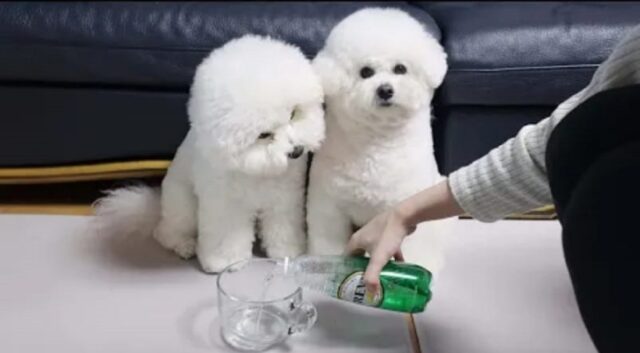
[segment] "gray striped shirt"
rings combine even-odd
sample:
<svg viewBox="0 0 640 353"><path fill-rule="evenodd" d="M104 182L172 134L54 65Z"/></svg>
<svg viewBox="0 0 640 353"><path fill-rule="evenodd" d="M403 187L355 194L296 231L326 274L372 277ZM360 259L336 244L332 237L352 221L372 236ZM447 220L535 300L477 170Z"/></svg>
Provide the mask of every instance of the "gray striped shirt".
<svg viewBox="0 0 640 353"><path fill-rule="evenodd" d="M449 184L455 198L466 213L483 222L492 222L512 214L526 211L552 203L552 199L546 171L545 154L547 143L552 131L569 112L582 102L598 92L613 88L640 83L640 26L636 26L623 38L610 55L597 69L589 85L559 105L550 116L535 124L524 126L518 134L473 163L450 174Z"/></svg>

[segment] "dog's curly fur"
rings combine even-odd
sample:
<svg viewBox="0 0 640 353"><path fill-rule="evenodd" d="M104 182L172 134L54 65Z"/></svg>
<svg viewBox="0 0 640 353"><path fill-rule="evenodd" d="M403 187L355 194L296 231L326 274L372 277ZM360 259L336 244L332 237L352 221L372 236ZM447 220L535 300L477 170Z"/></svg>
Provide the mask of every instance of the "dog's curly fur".
<svg viewBox="0 0 640 353"><path fill-rule="evenodd" d="M310 63L297 47L266 37L248 35L229 42L211 53L197 68L191 89L188 110L191 128L176 154L159 191L140 186L112 191L96 205L97 220L101 228L110 232L146 235L151 233L160 244L185 258L197 255L203 269L208 272L218 272L231 263L251 257L254 238L254 222L259 219L262 244L270 257L297 256L306 250L304 226L304 190L308 151L315 151L324 139L323 94L321 83Z"/></svg>
<svg viewBox="0 0 640 353"><path fill-rule="evenodd" d="M326 140L315 155L311 166L308 199L309 252L313 254L338 254L343 252L353 227L362 226L379 213L415 193L441 180L434 157L431 124L431 101L435 90L443 81L447 68L445 52L439 43L410 15L398 9L368 8L351 14L334 27L313 64L321 78L325 94L327 134ZM410 236L402 247L407 261L420 263L435 271L442 265L442 243L437 239L449 226L450 222L429 222L419 227L415 233L430 233ZM386 93L378 91L386 87Z"/></svg>

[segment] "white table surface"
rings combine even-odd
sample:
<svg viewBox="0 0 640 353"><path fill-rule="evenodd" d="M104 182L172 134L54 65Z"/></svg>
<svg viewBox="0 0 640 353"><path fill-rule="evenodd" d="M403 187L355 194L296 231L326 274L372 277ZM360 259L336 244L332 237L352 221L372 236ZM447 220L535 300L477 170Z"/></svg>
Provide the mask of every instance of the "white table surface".
<svg viewBox="0 0 640 353"><path fill-rule="evenodd" d="M151 240L121 243L108 239L101 239L87 231L89 217L0 215L0 352L13 353L48 352L134 353L149 352L232 352L221 341L218 328L215 276L201 273L194 262L185 262L160 248ZM403 314L368 309L305 292L305 297L315 303L319 312L319 320L311 331L290 338L285 344L271 350L277 352L412 352L412 347L406 318Z"/></svg>
<svg viewBox="0 0 640 353"><path fill-rule="evenodd" d="M425 312L414 316L422 353L596 353L595 349L581 320L564 261L560 236L561 230L558 221L502 221L490 224L465 220L457 222L455 234L450 240L446 262L440 278L434 287L434 296Z"/></svg>

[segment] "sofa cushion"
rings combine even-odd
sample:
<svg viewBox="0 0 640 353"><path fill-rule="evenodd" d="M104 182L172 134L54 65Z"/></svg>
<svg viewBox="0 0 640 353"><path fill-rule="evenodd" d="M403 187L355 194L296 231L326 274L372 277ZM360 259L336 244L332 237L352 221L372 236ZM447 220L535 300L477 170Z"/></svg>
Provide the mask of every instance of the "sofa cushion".
<svg viewBox="0 0 640 353"><path fill-rule="evenodd" d="M407 10L439 39L439 30L426 11L404 3L313 3L309 2L265 3L112 2L108 3L93 2L37 3L0 3L0 100L3 104L5 118L0 133L0 166L7 167L49 166L130 160L171 158L188 130L188 123L185 105L188 97L188 89L196 66L212 49L235 37L248 33L271 35L299 45L310 58L319 50L332 27L341 19L360 8L368 6L392 6Z"/></svg>
<svg viewBox="0 0 640 353"><path fill-rule="evenodd" d="M446 104L471 105L553 105L557 104L586 85L595 69L608 55L616 43L630 27L640 23L640 2L503 2L459 3L417 2L417 6L426 10L436 21L441 30L450 68L440 93L441 103Z"/></svg>
<svg viewBox="0 0 640 353"><path fill-rule="evenodd" d="M547 116L552 111L553 107L534 106L520 107L504 105L506 106L442 106L435 110L436 118L434 122L434 147L436 156L441 173L447 175L481 157L510 138L516 135L522 126L538 122L541 118Z"/></svg>
<svg viewBox="0 0 640 353"><path fill-rule="evenodd" d="M0 128L0 167L25 167L65 165L104 162L172 158L177 148L186 134L189 127L185 107L188 96L186 92L145 91L102 89L45 87L4 87L0 85L0 100L3 110L2 128Z"/></svg>
<svg viewBox="0 0 640 353"><path fill-rule="evenodd" d="M332 27L344 17L360 8L370 6L392 6L406 10L420 21L439 38L439 31L431 17L422 9L400 2L345 2L341 3L319 2L219 2L215 3L181 2L9 2L0 4L0 81L117 85L131 87L177 88L183 89L189 86L196 66L212 49L220 46L230 39L249 33L268 35L284 39L300 46L307 56L312 57L319 50Z"/></svg>

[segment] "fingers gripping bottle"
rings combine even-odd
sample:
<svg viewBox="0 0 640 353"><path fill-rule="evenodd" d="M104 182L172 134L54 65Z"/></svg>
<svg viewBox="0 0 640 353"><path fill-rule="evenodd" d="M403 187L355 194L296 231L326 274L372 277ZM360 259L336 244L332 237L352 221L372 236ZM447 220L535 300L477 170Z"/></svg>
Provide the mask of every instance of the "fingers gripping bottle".
<svg viewBox="0 0 640 353"><path fill-rule="evenodd" d="M380 277L381 289L377 295L368 292L363 281L364 272L369 262L369 258L359 257L325 256L314 256L304 255L293 259L285 259L285 273L293 275L296 283L301 287L321 292L333 297L359 304L394 311L410 313L422 312L432 295L430 288L432 276L429 271L417 265L405 263L389 262L382 270Z"/></svg>

